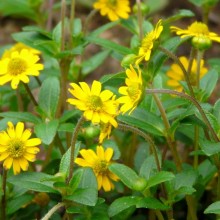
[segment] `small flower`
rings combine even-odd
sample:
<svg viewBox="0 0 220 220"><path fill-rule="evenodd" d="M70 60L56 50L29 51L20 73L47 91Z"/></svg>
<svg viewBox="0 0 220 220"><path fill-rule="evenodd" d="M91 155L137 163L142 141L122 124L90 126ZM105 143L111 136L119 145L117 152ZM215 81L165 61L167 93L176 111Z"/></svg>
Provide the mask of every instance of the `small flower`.
<svg viewBox="0 0 220 220"><path fill-rule="evenodd" d="M40 51L30 47L20 42L19 42L17 43L9 49L6 49L3 54L2 56L2 60L3 59L7 57L10 58L11 54L16 51L20 52L23 50L21 49L26 49L32 53L32 54L36 54L38 55L42 53Z"/></svg>
<svg viewBox="0 0 220 220"><path fill-rule="evenodd" d="M99 143L102 143L105 138L109 138L111 133L112 127L113 126L109 123L101 123L100 126L101 129L99 137Z"/></svg>
<svg viewBox="0 0 220 220"><path fill-rule="evenodd" d="M107 148L104 152L104 148L101 146L97 146L96 150L96 154L92 149L86 150L84 149L80 150L80 153L83 158L76 158L75 163L83 167L88 167L92 168L97 179L98 186L98 190L100 190L103 186L104 191L109 191L115 188L111 180L115 181L119 180L117 176L110 171L109 172L108 166L112 163L111 159L113 155L113 149L111 148Z"/></svg>
<svg viewBox="0 0 220 220"><path fill-rule="evenodd" d="M6 170L10 169L13 164L13 168L14 174L16 174L20 173L20 170L26 171L27 170L29 165L27 161L33 162L35 161L36 155L39 151L39 147L35 147L40 144L41 144L41 140L38 138L33 138L29 139L31 135L31 131L28 129L24 129L24 123L20 122L18 122L15 128L12 122L8 122L8 126L7 131L1 131L0 134L0 161L4 161L3 166Z"/></svg>
<svg viewBox="0 0 220 220"><path fill-rule="evenodd" d="M104 16L108 16L108 17L111 21L115 21L121 18L126 19L129 17L129 12L131 11L129 3L129 0L98 0L94 3L93 7L96 9L100 10L101 15Z"/></svg>
<svg viewBox="0 0 220 220"><path fill-rule="evenodd" d="M123 95L123 96L118 99L117 101L122 104L123 104L120 109L121 112L124 113L130 110L129 114L136 108L142 97L143 92L143 88L142 75L140 70L138 67L138 74L136 71L133 67L134 66L130 65L130 69L127 69L126 72L127 77L125 81L126 86L123 86L119 88L119 93Z"/></svg>
<svg viewBox="0 0 220 220"><path fill-rule="evenodd" d="M143 39L141 43L141 45L139 49L138 55L136 59L136 65L138 65L144 58L146 62L147 61L150 59L151 53L153 49L154 45L154 43L159 37L163 29L162 23L162 19L161 21L160 19L156 25L155 29L148 33L146 35Z"/></svg>
<svg viewBox="0 0 220 220"><path fill-rule="evenodd" d="M196 21L190 25L187 29L183 29L173 26L171 26L171 31L176 32L176 34L181 36L181 38L190 37L192 37L192 41L193 45L197 47L199 49L203 49L199 47L204 47L204 43L207 48L202 48L205 49L206 49L211 46L211 42L214 41L220 43L220 36L213 32L210 32L207 25L201 22L198 22Z"/></svg>
<svg viewBox="0 0 220 220"><path fill-rule="evenodd" d="M181 68L177 64L173 63L175 64L172 64L170 69L168 70L166 74L169 78L168 82L167 80L167 85L174 88L176 90L181 92L183 89L183 88L180 82L183 81L185 81L184 73L183 73ZM197 69L197 63L195 59L194 58L192 65L191 71L189 75L191 85L194 86L196 85ZM204 64L204 60L201 60L200 67L200 79L206 74L208 70L203 66ZM188 68L189 63L187 58L183 56L179 58L185 69L187 70Z"/></svg>
<svg viewBox="0 0 220 220"><path fill-rule="evenodd" d="M39 56L32 53L28 50L26 49L22 49L21 52L16 51L11 53L10 57L7 57L1 60L0 61L0 85L3 85L10 81L11 81L11 88L16 89L20 81L27 83L29 82L29 77L27 77L31 75L33 76L37 76L39 75L39 71L43 69L43 65L36 62L40 59Z"/></svg>
<svg viewBox="0 0 220 220"><path fill-rule="evenodd" d="M117 123L115 119L115 117L117 114L117 104L114 98L113 94L110 90L106 90L102 91L101 92L102 86L100 82L95 80L92 84L91 89L89 88L88 84L84 82L79 82L80 86L75 83L71 83L70 86L71 85L73 89L69 89L69 92L76 98L70 98L66 101L73 105L76 106L79 110L84 111L84 117L88 120L92 121L93 124L99 124L100 122L105 123L110 123L115 127L117 127Z"/></svg>

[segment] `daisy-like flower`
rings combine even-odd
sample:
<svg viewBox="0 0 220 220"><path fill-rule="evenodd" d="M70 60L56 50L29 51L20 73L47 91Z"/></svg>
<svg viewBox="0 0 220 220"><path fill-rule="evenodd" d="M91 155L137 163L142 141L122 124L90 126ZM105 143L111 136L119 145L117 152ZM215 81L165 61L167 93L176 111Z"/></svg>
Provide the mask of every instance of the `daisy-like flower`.
<svg viewBox="0 0 220 220"><path fill-rule="evenodd" d="M175 64L172 64L170 69L168 70L166 74L169 78L167 82L167 85L174 88L176 90L180 92L184 89L183 88L180 82L183 81L185 81L184 73L183 73L181 68L177 64L173 63ZM196 84L197 70L197 63L195 59L194 58L192 65L191 71L189 75L190 81L192 86L195 86ZM204 60L201 60L200 65L200 79L206 74L208 70L204 66ZM187 58L183 56L179 58L185 69L187 70L188 68L189 63Z"/></svg>
<svg viewBox="0 0 220 220"><path fill-rule="evenodd" d="M210 32L207 25L201 22L198 22L196 21L190 25L187 29L183 29L173 26L171 26L171 31L175 32L178 36L179 34L181 38L190 37L192 37L192 44L199 49L206 49L211 46L212 41L216 41L216 42L220 43L220 36L213 32Z"/></svg>
<svg viewBox="0 0 220 220"><path fill-rule="evenodd" d="M17 123L16 127L11 123L13 122L8 122L8 126L7 131L1 131L0 134L0 161L4 161L3 166L6 170L10 169L13 164L13 168L14 174L16 174L20 173L21 169L25 172L27 170L29 165L28 161L33 162L35 161L36 155L39 151L39 147L35 147L40 144L41 144L41 140L38 138L33 138L29 139L31 135L31 131L28 129L24 129L24 123L20 122Z"/></svg>
<svg viewBox="0 0 220 220"><path fill-rule="evenodd" d="M16 51L21 52L22 49L26 49L30 51L32 54L36 54L38 55L42 53L40 51L30 47L20 42L18 42L9 49L6 49L3 54L2 57L3 60L4 58L9 57L10 59L11 54Z"/></svg>
<svg viewBox="0 0 220 220"><path fill-rule="evenodd" d="M86 150L84 149L80 150L80 155L81 153L82 158L76 158L75 163L83 167L88 167L92 168L97 179L98 187L99 191L102 187L105 191L109 191L113 189L114 189L114 185L111 181L111 180L115 181L119 181L118 177L109 170L108 167L111 163L111 159L113 155L113 149L108 147L105 151L102 146L97 146L96 150L96 154L93 150L90 149Z"/></svg>
<svg viewBox="0 0 220 220"><path fill-rule="evenodd" d="M108 17L111 21L115 21L121 18L126 19L129 17L129 12L131 11L129 3L129 0L98 0L94 3L93 7L96 9L100 10L100 14L103 16L108 16Z"/></svg>
<svg viewBox="0 0 220 220"><path fill-rule="evenodd" d="M87 83L83 82L79 82L80 86L75 83L71 83L70 86L71 85L73 89L69 89L69 92L76 98L70 98L66 101L73 105L77 108L82 111L84 111L84 117L88 120L92 121L93 124L99 124L100 122L105 123L110 123L115 127L117 127L117 123L115 119L115 117L117 114L117 103L114 99L113 93L109 90L105 90L101 91L102 90L102 86L100 82L95 80L92 82L91 90Z"/></svg>
<svg viewBox="0 0 220 220"><path fill-rule="evenodd" d="M3 85L10 81L11 81L11 88L16 89L20 81L27 83L29 82L29 77L27 76L37 76L39 75L39 71L43 69L43 65L38 63L39 59L40 59L38 55L33 54L33 53L26 49L22 49L21 52L16 51L11 53L10 57L7 57L1 60L0 61L0 85Z"/></svg>
<svg viewBox="0 0 220 220"><path fill-rule="evenodd" d="M153 49L155 41L158 39L163 29L162 23L162 19L161 21L160 19L156 25L155 29L154 29L150 32L146 34L146 35L143 39L140 46L138 54L136 58L136 65L137 65L143 60L148 61L150 59L151 53Z"/></svg>
<svg viewBox="0 0 220 220"><path fill-rule="evenodd" d="M136 73L136 70L132 67L134 66L130 65L130 69L127 69L126 72L127 77L125 81L126 86L123 86L119 88L119 93L123 95L123 96L118 99L117 101L122 104L123 104L120 109L121 113L125 113L130 110L129 114L136 108L142 97L143 91L143 86L142 75L140 70L139 67Z"/></svg>
<svg viewBox="0 0 220 220"><path fill-rule="evenodd" d="M105 138L109 138L111 133L112 127L113 126L109 123L101 123L100 126L101 129L99 137L99 143L102 143Z"/></svg>

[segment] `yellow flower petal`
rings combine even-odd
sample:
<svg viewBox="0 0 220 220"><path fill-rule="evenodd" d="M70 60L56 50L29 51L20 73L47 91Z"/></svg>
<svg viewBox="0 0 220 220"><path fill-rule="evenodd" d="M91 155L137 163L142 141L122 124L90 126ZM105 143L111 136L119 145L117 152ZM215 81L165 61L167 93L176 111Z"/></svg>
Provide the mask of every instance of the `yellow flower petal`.
<svg viewBox="0 0 220 220"><path fill-rule="evenodd" d="M13 171L15 175L19 174L21 169L20 168L19 159L14 159L13 162Z"/></svg>
<svg viewBox="0 0 220 220"><path fill-rule="evenodd" d="M13 162L13 158L9 157L6 159L5 160L3 164L4 169L8 170L9 169L11 168Z"/></svg>
<svg viewBox="0 0 220 220"><path fill-rule="evenodd" d="M31 138L33 139L28 139L25 143L27 147L29 147L36 146L41 144L41 140L38 138Z"/></svg>

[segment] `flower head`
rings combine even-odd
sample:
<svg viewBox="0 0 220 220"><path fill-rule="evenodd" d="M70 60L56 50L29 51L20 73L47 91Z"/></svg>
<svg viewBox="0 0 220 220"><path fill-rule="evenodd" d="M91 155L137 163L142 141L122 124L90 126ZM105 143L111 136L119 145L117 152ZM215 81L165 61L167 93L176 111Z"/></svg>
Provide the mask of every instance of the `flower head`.
<svg viewBox="0 0 220 220"><path fill-rule="evenodd" d="M27 83L29 82L29 77L27 77L31 75L33 76L37 76L39 75L39 71L43 69L43 65L36 62L40 59L38 55L33 54L33 53L26 49L22 49L21 52L16 51L11 53L10 56L0 60L0 85L3 85L10 81L11 81L11 88L16 89L20 81Z"/></svg>
<svg viewBox="0 0 220 220"><path fill-rule="evenodd" d="M107 148L104 152L104 148L101 146L97 146L96 150L96 154L92 149L86 150L84 149L80 150L80 153L83 158L76 158L75 163L83 167L88 167L92 168L97 179L98 186L98 190L100 190L103 186L104 191L109 191L115 188L111 180L117 181L119 180L117 176L111 172L109 171L108 166L112 163L111 159L113 155L113 149L111 148Z"/></svg>
<svg viewBox="0 0 220 220"><path fill-rule="evenodd" d="M117 127L117 123L115 119L115 117L117 114L117 103L114 99L113 93L109 90L105 90L101 91L102 87L101 83L100 82L95 80L92 84L91 89L89 88L88 84L84 82L79 82L80 86L75 83L71 83L70 86L71 85L73 89L69 89L70 93L76 98L70 98L66 101L73 105L77 108L82 111L84 111L84 116L87 120L91 120L93 124L97 124L101 122L104 123L110 123L115 127Z"/></svg>
<svg viewBox="0 0 220 220"><path fill-rule="evenodd" d="M155 29L148 33L146 35L143 39L141 43L141 45L139 49L138 55L136 59L136 65L138 65L144 58L146 62L147 61L149 60L151 55L151 51L152 51L154 46L154 42L158 39L163 29L162 23L162 19L161 21L160 19L156 25Z"/></svg>
<svg viewBox="0 0 220 220"><path fill-rule="evenodd" d="M22 49L26 49L30 51L32 54L36 54L38 55L42 53L40 51L30 47L20 42L17 43L9 49L6 49L3 54L2 56L2 60L3 59L7 57L10 58L11 54L16 51L21 52Z"/></svg>
<svg viewBox="0 0 220 220"><path fill-rule="evenodd" d="M176 32L176 34L181 36L181 38L188 37L192 37L192 43L196 44L198 45L199 43L204 45L205 42L209 47L211 45L211 41L215 41L220 43L220 36L213 32L210 32L207 25L201 22L198 22L196 21L190 25L187 29L183 29L173 26L171 26L171 31Z"/></svg>
<svg viewBox="0 0 220 220"><path fill-rule="evenodd" d="M129 3L129 0L98 0L94 3L93 7L96 9L100 10L101 15L104 16L108 16L108 17L111 21L115 21L121 18L126 19L129 17L129 12L131 11Z"/></svg>
<svg viewBox="0 0 220 220"><path fill-rule="evenodd" d="M1 131L0 134L0 161L4 161L3 166L6 169L10 169L13 164L13 168L14 174L16 174L20 173L20 170L26 171L27 170L29 166L28 161L32 162L35 161L36 154L39 152L39 148L35 146L41 144L41 140L38 138L33 138L29 139L31 135L31 131L28 129L24 129L24 123L20 122L17 123L16 127L11 123L13 122L8 122L8 126L7 131Z"/></svg>
<svg viewBox="0 0 220 220"><path fill-rule="evenodd" d="M133 67L134 66L130 65L130 69L127 69L126 72L127 77L125 81L126 86L123 86L119 88L119 93L123 95L123 96L118 99L117 101L122 104L123 104L120 109L121 112L124 113L130 110L129 114L136 108L142 97L143 92L143 88L142 75L140 70L138 67L138 74L136 71Z"/></svg>
<svg viewBox="0 0 220 220"><path fill-rule="evenodd" d="M102 143L103 141L107 136L108 139L111 133L112 127L113 126L109 123L101 123L100 126L101 129L99 137L99 143Z"/></svg>
<svg viewBox="0 0 220 220"><path fill-rule="evenodd" d="M182 91L183 89L183 88L180 82L185 80L184 73L183 73L181 68L176 64L172 64L170 69L168 70L166 74L169 78L167 82L167 85L174 88L174 89L178 91ZM197 69L197 63L195 59L194 58L192 65L191 71L189 75L191 85L194 86L196 85ZM200 67L200 79L206 74L208 70L203 66L204 64L204 60L201 60ZM187 58L183 56L179 58L185 69L187 70L188 68L189 63Z"/></svg>

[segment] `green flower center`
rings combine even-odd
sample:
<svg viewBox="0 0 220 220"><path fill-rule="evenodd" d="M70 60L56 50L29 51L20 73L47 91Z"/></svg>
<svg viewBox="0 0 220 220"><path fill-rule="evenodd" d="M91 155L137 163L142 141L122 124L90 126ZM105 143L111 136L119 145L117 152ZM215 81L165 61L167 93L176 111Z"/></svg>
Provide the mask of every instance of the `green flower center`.
<svg viewBox="0 0 220 220"><path fill-rule="evenodd" d="M96 174L101 175L106 175L108 172L108 162L105 160L100 160L94 165L93 169Z"/></svg>
<svg viewBox="0 0 220 220"><path fill-rule="evenodd" d="M11 157L15 158L19 158L19 157L23 156L25 150L25 146L24 142L18 139L12 139L11 141L10 139L9 148L10 149L8 149L11 156Z"/></svg>
<svg viewBox="0 0 220 220"><path fill-rule="evenodd" d="M100 97L95 95L94 95L90 96L90 97L88 101L88 105L91 110L99 110L103 107L103 103Z"/></svg>
<svg viewBox="0 0 220 220"><path fill-rule="evenodd" d="M8 71L11 75L16 76L21 74L26 71L27 67L26 61L20 58L13 58L9 61L8 66Z"/></svg>
<svg viewBox="0 0 220 220"><path fill-rule="evenodd" d="M138 83L135 83L133 84L127 88L127 92L129 96L133 102L137 100L139 98L140 92L140 87Z"/></svg>
<svg viewBox="0 0 220 220"><path fill-rule="evenodd" d="M108 0L108 2L111 6L115 6L117 2L117 0Z"/></svg>

